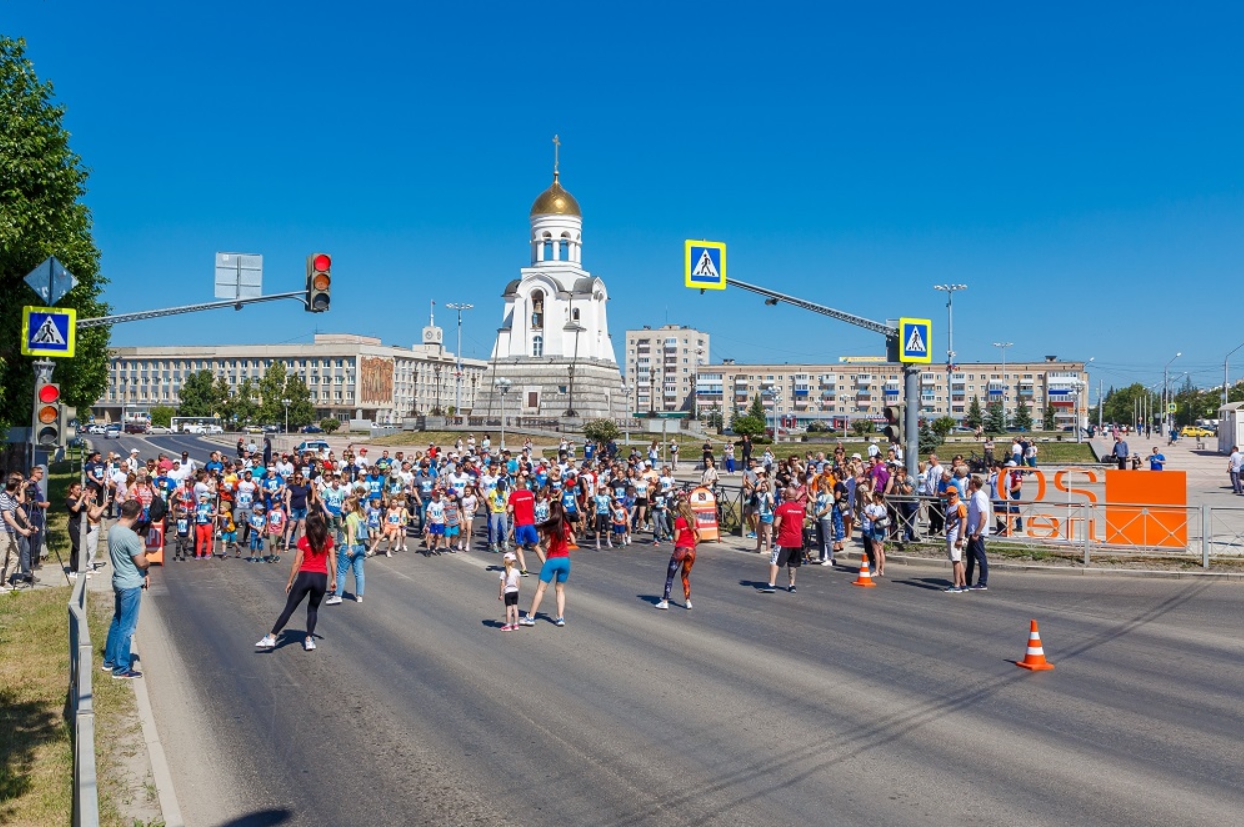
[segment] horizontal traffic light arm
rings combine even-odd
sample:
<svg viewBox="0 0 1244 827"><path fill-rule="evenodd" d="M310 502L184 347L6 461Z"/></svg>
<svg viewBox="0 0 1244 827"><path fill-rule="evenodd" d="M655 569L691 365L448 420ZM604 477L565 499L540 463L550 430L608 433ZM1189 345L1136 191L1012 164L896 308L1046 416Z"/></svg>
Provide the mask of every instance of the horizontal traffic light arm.
<svg viewBox="0 0 1244 827"><path fill-rule="evenodd" d="M221 301L139 312L87 319L79 319L77 323L78 329L115 325L121 323L231 307L239 310L244 305L286 299L294 299L306 305L306 289L289 292L243 299Z"/></svg>

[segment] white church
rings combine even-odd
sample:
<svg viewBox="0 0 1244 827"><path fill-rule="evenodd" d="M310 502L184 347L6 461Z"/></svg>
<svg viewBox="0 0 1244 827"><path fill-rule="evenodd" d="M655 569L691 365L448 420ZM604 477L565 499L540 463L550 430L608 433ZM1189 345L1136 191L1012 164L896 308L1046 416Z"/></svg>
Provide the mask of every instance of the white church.
<svg viewBox="0 0 1244 827"><path fill-rule="evenodd" d="M626 395L607 325L608 291L603 281L583 268L582 260L582 214L577 200L561 186L556 158L552 185L537 197L530 210L530 265L505 287L503 320L491 355L491 368L485 397L477 401L475 411L496 419L502 412L498 382L507 388L504 403L507 417L569 418L586 419L626 417Z"/></svg>

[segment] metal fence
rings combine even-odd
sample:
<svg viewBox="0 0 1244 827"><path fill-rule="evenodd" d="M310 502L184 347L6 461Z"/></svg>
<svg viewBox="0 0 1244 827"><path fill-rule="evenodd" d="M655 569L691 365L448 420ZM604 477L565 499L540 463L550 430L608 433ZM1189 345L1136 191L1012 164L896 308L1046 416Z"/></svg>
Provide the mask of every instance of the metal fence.
<svg viewBox="0 0 1244 827"><path fill-rule="evenodd" d="M70 664L69 709L73 724L73 746L74 750L72 824L76 827L99 827L99 812L95 749L95 740L93 696L92 647L87 618L87 589L88 579L83 572L75 582L68 605L69 653Z"/></svg>

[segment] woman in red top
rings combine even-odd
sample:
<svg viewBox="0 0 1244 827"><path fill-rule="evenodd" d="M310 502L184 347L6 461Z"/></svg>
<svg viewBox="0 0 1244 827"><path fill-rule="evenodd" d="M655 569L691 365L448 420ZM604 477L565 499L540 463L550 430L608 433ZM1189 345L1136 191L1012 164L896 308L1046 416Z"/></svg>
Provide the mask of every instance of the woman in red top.
<svg viewBox="0 0 1244 827"><path fill-rule="evenodd" d="M560 500L554 499L549 504L549 519L535 527L543 535L546 546L543 565L539 575L540 582L535 592L530 610L519 622L519 626L534 626L534 618L548 585L556 577L555 588L557 615L552 622L559 627L565 626L564 612L565 604L564 586L570 574L569 541L570 532L565 510Z"/></svg>
<svg viewBox="0 0 1244 827"><path fill-rule="evenodd" d="M306 636L304 640L304 650L311 651L315 649L314 635L319 607L325 595L328 582L336 582L336 561L324 516L318 511L309 515L306 520L306 535L298 540L296 555L286 590L288 595L285 608L270 632L255 645L262 649L273 649L276 644L276 635L280 633L304 597L308 598Z"/></svg>
<svg viewBox="0 0 1244 827"><path fill-rule="evenodd" d="M685 599L685 609L692 609L689 575L695 561L699 533L695 515L689 503L685 492L678 492L676 516L674 527L674 549L668 565L666 582L662 600L656 604L656 609L667 610L675 576L682 568L682 582Z"/></svg>

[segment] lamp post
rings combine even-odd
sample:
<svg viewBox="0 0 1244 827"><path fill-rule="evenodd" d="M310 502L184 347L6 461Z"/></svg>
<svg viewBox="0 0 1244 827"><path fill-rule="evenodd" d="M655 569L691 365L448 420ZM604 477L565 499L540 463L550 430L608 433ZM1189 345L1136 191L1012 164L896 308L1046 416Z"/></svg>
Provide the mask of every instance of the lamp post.
<svg viewBox="0 0 1244 827"><path fill-rule="evenodd" d="M1173 358L1164 365L1164 376L1163 383L1164 391L1163 395L1164 399L1163 404L1163 420L1166 426L1164 430L1169 432L1171 428L1169 409L1170 402L1169 387L1169 366L1182 355L1181 352L1177 352Z"/></svg>
<svg viewBox="0 0 1244 827"><path fill-rule="evenodd" d="M474 305L467 303L447 303L446 308L457 311L457 346L455 355L456 361L456 383L455 406L455 415L461 415L461 399L463 368L462 361L462 311L473 309Z"/></svg>
<svg viewBox="0 0 1244 827"><path fill-rule="evenodd" d="M1003 384L1002 403L1004 418L1005 416L1007 390L1008 386L1005 375L1006 363L1006 356L1005 354L1006 348L1013 346L1013 342L993 342L993 346L1000 350L1001 358L1001 375Z"/></svg>
<svg viewBox="0 0 1244 827"><path fill-rule="evenodd" d="M955 352L953 346L953 294L957 291L967 290L967 284L942 284L940 285L934 285L934 289L947 293L948 327L948 341L947 362L948 368L954 364Z"/></svg>
<svg viewBox="0 0 1244 827"><path fill-rule="evenodd" d="M285 411L285 433L288 438L289 432L289 408L292 400L283 397L282 401Z"/></svg>
<svg viewBox="0 0 1244 827"><path fill-rule="evenodd" d="M511 381L507 378L496 379L495 386L501 398L501 424L500 451L506 450L505 429L506 423L505 402L505 398L511 387Z"/></svg>
<svg viewBox="0 0 1244 827"><path fill-rule="evenodd" d="M434 415L439 416L444 415L440 405L441 391L441 372L442 368L440 364L434 366L435 394L435 406Z"/></svg>
<svg viewBox="0 0 1244 827"><path fill-rule="evenodd" d="M692 420L698 421L698 386L699 370L705 350L702 346L695 349L696 359L692 375L691 396L691 416Z"/></svg>
<svg viewBox="0 0 1244 827"><path fill-rule="evenodd" d="M573 322L564 329L574 331L574 344L572 361L569 367L568 406L563 415L568 418L577 418L578 414L574 407L574 393L575 371L579 346L579 334L586 329L577 322Z"/></svg>
<svg viewBox="0 0 1244 827"><path fill-rule="evenodd" d="M1244 347L1244 343L1241 343L1227 353L1224 359L1224 377L1222 395L1222 403L1225 407L1229 400L1229 395L1228 391L1229 385L1228 360L1232 354Z"/></svg>

